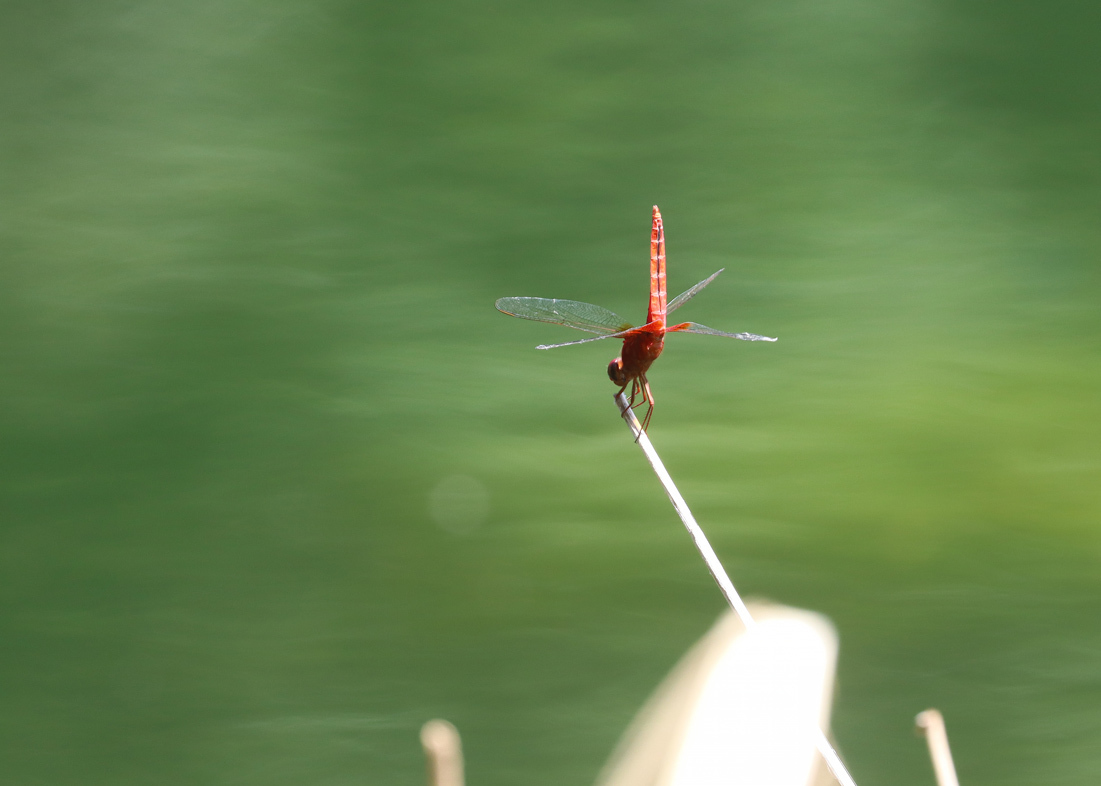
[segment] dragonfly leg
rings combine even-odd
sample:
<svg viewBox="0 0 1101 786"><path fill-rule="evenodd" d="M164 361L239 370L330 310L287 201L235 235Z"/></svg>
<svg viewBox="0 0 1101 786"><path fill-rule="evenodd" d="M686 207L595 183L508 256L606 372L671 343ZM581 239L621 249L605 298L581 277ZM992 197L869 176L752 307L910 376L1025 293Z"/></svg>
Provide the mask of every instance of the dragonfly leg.
<svg viewBox="0 0 1101 786"><path fill-rule="evenodd" d="M628 401L630 409L635 409L645 404L648 404L648 410L642 422L642 431L646 431L654 408L652 392L644 375L640 375L631 381L631 392ZM625 392L627 385L625 385L617 392L616 396ZM638 398L641 393L641 397L636 403L636 398Z"/></svg>
<svg viewBox="0 0 1101 786"><path fill-rule="evenodd" d="M649 404L647 412L642 424L643 431L647 430L654 408L654 401L651 389L644 375L639 375L642 383L643 400Z"/></svg>
<svg viewBox="0 0 1101 786"><path fill-rule="evenodd" d="M623 385L616 394L614 394L613 398L618 398L619 395L623 394L626 390L629 383Z"/></svg>

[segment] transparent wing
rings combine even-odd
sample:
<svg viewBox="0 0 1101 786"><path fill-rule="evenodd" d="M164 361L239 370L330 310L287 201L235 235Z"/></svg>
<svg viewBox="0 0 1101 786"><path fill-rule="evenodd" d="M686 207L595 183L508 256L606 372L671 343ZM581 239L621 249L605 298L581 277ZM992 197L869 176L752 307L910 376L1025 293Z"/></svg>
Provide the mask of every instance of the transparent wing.
<svg viewBox="0 0 1101 786"><path fill-rule="evenodd" d="M603 335L574 341L551 345L538 345L536 349L544 350L580 344L612 338L618 338L626 335L628 332Z"/></svg>
<svg viewBox="0 0 1101 786"><path fill-rule="evenodd" d="M600 337L610 337L633 327L610 310L591 304L569 300L528 297L506 297L496 300L496 308L504 313L521 318L558 324L588 332L607 335Z"/></svg>
<svg viewBox="0 0 1101 786"><path fill-rule="evenodd" d="M721 273L726 269L724 267L710 276L679 295L669 302L666 310L666 314L671 313L692 298L700 291L708 285Z"/></svg>
<svg viewBox="0 0 1101 786"><path fill-rule="evenodd" d="M667 332L681 332L712 335L727 337L750 341L763 341L776 342L777 338L763 336L750 333L730 333L719 331L697 323L689 322L667 328Z"/></svg>
<svg viewBox="0 0 1101 786"><path fill-rule="evenodd" d="M619 332L574 341L551 345L540 345L535 348L543 350L586 343L611 338L621 338L633 333L645 330L658 324L656 322L638 327L630 327Z"/></svg>

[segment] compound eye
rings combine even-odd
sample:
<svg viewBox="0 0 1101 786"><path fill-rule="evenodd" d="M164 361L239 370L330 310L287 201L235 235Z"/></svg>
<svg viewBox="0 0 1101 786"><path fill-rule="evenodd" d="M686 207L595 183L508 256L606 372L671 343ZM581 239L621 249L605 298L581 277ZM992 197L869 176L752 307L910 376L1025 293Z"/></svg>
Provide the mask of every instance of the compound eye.
<svg viewBox="0 0 1101 786"><path fill-rule="evenodd" d="M618 357L610 362L607 369L608 375L611 381L616 384L622 386L626 385L627 381L626 375L623 369L623 364L622 359Z"/></svg>

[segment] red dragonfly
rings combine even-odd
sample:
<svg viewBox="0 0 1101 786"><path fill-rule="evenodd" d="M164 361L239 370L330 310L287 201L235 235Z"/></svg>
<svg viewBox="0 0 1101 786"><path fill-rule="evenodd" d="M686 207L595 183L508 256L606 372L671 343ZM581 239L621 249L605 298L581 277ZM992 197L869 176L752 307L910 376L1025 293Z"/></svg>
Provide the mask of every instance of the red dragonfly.
<svg viewBox="0 0 1101 786"><path fill-rule="evenodd" d="M649 405L643 424L644 431L648 426L655 404L645 373L662 352L665 334L671 332L694 333L729 337L749 341L774 341L778 339L747 333L725 333L691 321L667 327L667 316L684 304L715 279L724 269L718 271L667 303L665 243L660 209L655 205L652 211L650 297L646 323L637 328L605 308L577 301L528 297L507 297L496 300L496 308L506 314L526 319L559 324L598 335L594 337L553 345L539 345L536 349L550 349L612 338L623 338L622 353L609 364L607 371L612 382L620 386L617 396L631 386L630 405L634 408L644 403ZM641 401L634 402L641 392Z"/></svg>

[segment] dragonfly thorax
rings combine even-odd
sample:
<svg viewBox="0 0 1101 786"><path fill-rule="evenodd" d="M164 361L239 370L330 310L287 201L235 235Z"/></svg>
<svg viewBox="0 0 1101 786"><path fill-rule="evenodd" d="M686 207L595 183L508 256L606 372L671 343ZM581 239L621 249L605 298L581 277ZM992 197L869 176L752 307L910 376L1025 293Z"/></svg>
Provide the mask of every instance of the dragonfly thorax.
<svg viewBox="0 0 1101 786"><path fill-rule="evenodd" d="M661 354L663 347L664 331L639 330L628 334L625 338L620 356L613 360L608 367L608 375L613 382L621 387L645 374L655 359Z"/></svg>

